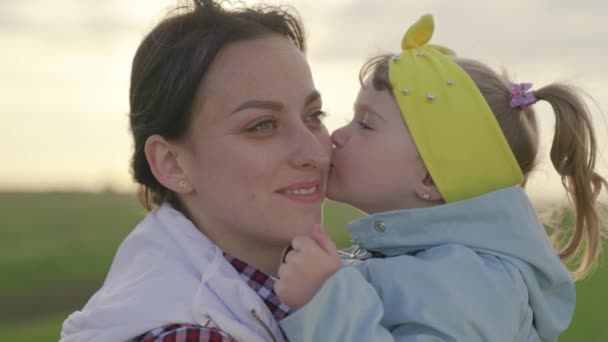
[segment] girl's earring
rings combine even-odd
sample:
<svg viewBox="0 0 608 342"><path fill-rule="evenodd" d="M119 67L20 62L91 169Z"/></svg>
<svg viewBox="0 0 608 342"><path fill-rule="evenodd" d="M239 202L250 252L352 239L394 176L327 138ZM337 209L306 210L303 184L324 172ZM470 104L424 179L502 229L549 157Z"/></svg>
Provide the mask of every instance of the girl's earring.
<svg viewBox="0 0 608 342"><path fill-rule="evenodd" d="M424 192L420 195L426 200L430 200L431 198L431 194L428 192Z"/></svg>

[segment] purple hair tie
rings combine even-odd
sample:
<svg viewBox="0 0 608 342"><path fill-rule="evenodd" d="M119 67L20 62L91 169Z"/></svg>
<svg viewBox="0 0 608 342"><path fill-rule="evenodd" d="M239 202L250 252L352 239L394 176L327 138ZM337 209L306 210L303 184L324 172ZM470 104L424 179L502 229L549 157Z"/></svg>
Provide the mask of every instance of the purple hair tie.
<svg viewBox="0 0 608 342"><path fill-rule="evenodd" d="M509 104L511 108L519 107L523 109L537 102L537 100L532 91L530 91L533 85L532 83L521 83L517 84L512 84L509 86L510 98Z"/></svg>

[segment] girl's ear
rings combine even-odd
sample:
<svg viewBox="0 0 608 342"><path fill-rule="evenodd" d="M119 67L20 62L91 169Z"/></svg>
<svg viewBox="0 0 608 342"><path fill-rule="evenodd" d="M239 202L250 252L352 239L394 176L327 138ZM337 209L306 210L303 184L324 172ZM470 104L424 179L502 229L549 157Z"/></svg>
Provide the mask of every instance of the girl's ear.
<svg viewBox="0 0 608 342"><path fill-rule="evenodd" d="M443 199L433 180L431 176L427 171L425 176L419 183L416 187L416 193L418 197L422 200L432 202L443 201Z"/></svg>

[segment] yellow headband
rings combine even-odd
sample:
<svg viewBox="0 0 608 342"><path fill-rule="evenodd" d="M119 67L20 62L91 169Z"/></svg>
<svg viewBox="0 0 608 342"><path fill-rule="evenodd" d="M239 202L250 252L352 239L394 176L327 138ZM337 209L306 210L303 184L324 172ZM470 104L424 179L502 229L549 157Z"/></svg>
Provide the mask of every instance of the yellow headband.
<svg viewBox="0 0 608 342"><path fill-rule="evenodd" d="M523 179L521 170L489 106L473 81L464 70L443 53L452 53L447 49L426 44L431 40L434 29L433 16L425 15L409 28L402 41L402 53L395 56L389 64L389 77L395 98L422 159L444 200L448 203L471 198L503 188L520 184Z"/></svg>

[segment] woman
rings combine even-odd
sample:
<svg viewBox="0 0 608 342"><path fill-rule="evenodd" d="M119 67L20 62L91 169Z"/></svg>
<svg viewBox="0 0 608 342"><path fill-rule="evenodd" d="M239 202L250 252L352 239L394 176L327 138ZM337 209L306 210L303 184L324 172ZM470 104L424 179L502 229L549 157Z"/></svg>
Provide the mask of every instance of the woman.
<svg viewBox="0 0 608 342"><path fill-rule="evenodd" d="M140 184L143 202L150 212L120 246L104 285L89 301L82 311L74 313L64 322L61 341L283 341L284 337L276 321L290 313L272 290L283 250L296 235L307 235L321 219L321 204L325 194L330 148L329 135L321 120L324 115L320 95L315 89L310 70L303 53L305 47L301 24L297 18L279 8L251 8L229 11L210 0L197 0L190 9L161 21L142 42L133 61L130 94L130 117L135 146L131 167L135 180Z"/></svg>

